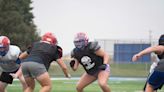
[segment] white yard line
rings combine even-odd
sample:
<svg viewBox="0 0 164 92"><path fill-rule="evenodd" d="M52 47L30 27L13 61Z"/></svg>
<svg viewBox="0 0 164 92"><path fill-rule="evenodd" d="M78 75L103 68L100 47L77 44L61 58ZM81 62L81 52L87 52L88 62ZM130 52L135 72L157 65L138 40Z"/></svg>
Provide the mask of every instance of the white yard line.
<svg viewBox="0 0 164 92"><path fill-rule="evenodd" d="M145 81L147 79L145 78L140 78L126 77L110 77L109 80L116 81ZM65 78L61 77L59 78L51 78L51 80L79 80L81 78L79 77ZM14 81L18 81L18 79L14 79Z"/></svg>

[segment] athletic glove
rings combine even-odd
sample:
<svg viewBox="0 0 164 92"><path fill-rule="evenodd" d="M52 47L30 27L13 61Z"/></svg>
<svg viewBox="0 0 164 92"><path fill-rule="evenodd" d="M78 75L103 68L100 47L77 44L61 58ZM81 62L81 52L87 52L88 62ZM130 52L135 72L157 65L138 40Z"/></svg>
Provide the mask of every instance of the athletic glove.
<svg viewBox="0 0 164 92"><path fill-rule="evenodd" d="M100 71L101 70L105 70L108 66L108 64L101 64L103 65L99 66Z"/></svg>
<svg viewBox="0 0 164 92"><path fill-rule="evenodd" d="M72 67L73 69L75 62L75 60L71 60L70 63L70 67Z"/></svg>

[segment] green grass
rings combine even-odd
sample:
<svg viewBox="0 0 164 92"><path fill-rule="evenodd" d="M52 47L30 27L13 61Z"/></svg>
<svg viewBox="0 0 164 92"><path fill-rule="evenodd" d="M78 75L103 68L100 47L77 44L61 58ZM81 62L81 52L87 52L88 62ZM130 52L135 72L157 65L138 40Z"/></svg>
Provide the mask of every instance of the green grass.
<svg viewBox="0 0 164 92"><path fill-rule="evenodd" d="M122 80L124 81L114 80L110 80L108 81L109 87L110 87L112 92L141 92L142 89L145 81L128 81ZM77 80L53 80L53 85L52 92L76 92L75 90L75 86L77 82ZM13 84L8 86L7 89L8 92L22 92L20 84L18 81L14 81L14 83ZM93 83L87 87L86 87L84 92L102 92L97 83L98 82L95 82ZM40 87L39 84L36 83L35 91L33 92L39 92ZM157 92L164 92L164 88L159 91Z"/></svg>
<svg viewBox="0 0 164 92"><path fill-rule="evenodd" d="M147 77L151 63L112 63L111 65L110 63L111 69L111 75L109 76L116 77ZM63 77L64 75L61 69L58 65L59 64L54 63L50 66L49 73L51 76L52 77ZM77 77L81 76L84 72L84 68L83 70L82 66L79 66L78 70L74 72L69 66L69 62L64 62L67 64L68 68L68 69L70 73L73 77Z"/></svg>
<svg viewBox="0 0 164 92"><path fill-rule="evenodd" d="M111 76L118 77L147 77L147 76L149 72L150 63L113 63L109 66L111 66ZM49 70L49 74L53 77L60 77L62 76L63 78L63 73L59 66L57 64L53 64L53 66L52 64ZM75 71L72 71L68 65L69 64L67 64L70 74L75 77L75 76L77 77L82 76L80 75L84 72L84 68L83 70L82 66L79 67L77 71L73 72Z"/></svg>
<svg viewBox="0 0 164 92"><path fill-rule="evenodd" d="M112 63L111 66L111 77L147 77L147 75L149 71L150 63L125 63ZM113 92L141 92L142 89L144 85L145 81L125 81L113 80L109 80L108 83L112 91ZM52 92L76 92L75 89L75 85L76 87L77 80L55 80L54 79L53 84ZM53 77L62 77L64 76L62 71L57 64L52 64L49 70L50 75ZM8 92L22 92L20 85L21 84L17 81L14 81L13 85L9 85L7 88ZM86 87L84 92L101 92L101 90L98 85L97 82L94 82L94 83L90 85L87 88ZM84 70L80 65L80 67L76 72L72 71L68 65L67 63L67 65L69 69L70 74L74 77L79 77L84 71ZM36 83L35 91L33 92L39 92L40 87L39 84ZM164 92L164 87L161 91L157 91L160 92Z"/></svg>
<svg viewBox="0 0 164 92"><path fill-rule="evenodd" d="M117 64L116 62L115 64L111 64L111 76L127 77L147 77L148 73L149 73L150 63L119 63Z"/></svg>

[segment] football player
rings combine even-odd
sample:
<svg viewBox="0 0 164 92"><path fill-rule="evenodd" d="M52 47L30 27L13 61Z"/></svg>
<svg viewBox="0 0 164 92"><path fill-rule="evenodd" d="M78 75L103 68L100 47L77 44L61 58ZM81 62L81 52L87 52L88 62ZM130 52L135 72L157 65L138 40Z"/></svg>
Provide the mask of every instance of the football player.
<svg viewBox="0 0 164 92"><path fill-rule="evenodd" d="M19 56L26 59L22 60L22 71L25 78L25 80L27 84L28 88L27 88L26 92L33 92L35 85L35 78L38 81L41 86L40 92L50 92L52 87L52 86L49 74L48 75L48 70L50 66L50 64L54 61L55 61L59 64L63 71L66 77L70 77L70 74L68 72L67 67L64 62L63 62L61 58L62 58L62 48L58 46L57 45L57 40L54 34L50 32L43 34L41 41L35 42L32 44L33 45L26 50L28 51L26 51Z"/></svg>
<svg viewBox="0 0 164 92"><path fill-rule="evenodd" d="M5 88L6 88L8 84L12 84L14 78L18 78L20 81L23 87L23 90L25 90L27 86L26 85L24 78L22 74L21 67L20 69L21 65L20 64L21 62L19 58L19 56L21 52L20 48L19 47L14 45L10 45L10 41L8 37L4 36L0 36L0 67L2 68L2 72L0 76L0 92L5 92Z"/></svg>
<svg viewBox="0 0 164 92"><path fill-rule="evenodd" d="M159 40L159 45L155 46L149 47L136 54L132 57L132 61L136 61L141 57L146 54L152 53L153 52L157 54L160 60L159 61L154 69L150 74L148 77L146 86L145 91L146 92L153 92L159 90L157 89L161 89L164 83L164 34L162 35L161 36Z"/></svg>
<svg viewBox="0 0 164 92"><path fill-rule="evenodd" d="M98 43L99 42L89 42L89 40L86 34L82 32L80 32L75 35L74 42L75 47L72 51L71 54L72 59L70 63L70 65L74 71L76 71L80 63L82 65L86 72L83 74L77 84L76 88L77 92L83 92L83 89L90 84L96 80L98 80L98 83L101 88L103 92L110 92L110 89L107 84L110 73L109 56L100 46Z"/></svg>

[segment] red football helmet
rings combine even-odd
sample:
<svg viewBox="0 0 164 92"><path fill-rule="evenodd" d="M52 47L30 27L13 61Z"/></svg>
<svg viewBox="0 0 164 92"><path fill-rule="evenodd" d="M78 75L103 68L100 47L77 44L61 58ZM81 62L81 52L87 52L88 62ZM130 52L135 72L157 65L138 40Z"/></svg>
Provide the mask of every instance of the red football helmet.
<svg viewBox="0 0 164 92"><path fill-rule="evenodd" d="M54 34L50 32L48 32L43 35L41 40L44 41L48 42L53 45L56 45L57 44L57 40Z"/></svg>
<svg viewBox="0 0 164 92"><path fill-rule="evenodd" d="M1 56L5 56L9 49L10 41L8 37L4 36L0 36L0 54Z"/></svg>
<svg viewBox="0 0 164 92"><path fill-rule="evenodd" d="M0 36L0 47L8 47L10 45L10 41L8 37L4 36Z"/></svg>
<svg viewBox="0 0 164 92"><path fill-rule="evenodd" d="M81 32L80 32L76 34L74 40L74 44L76 48L82 49L88 44L88 40L89 40L87 35L85 33Z"/></svg>

